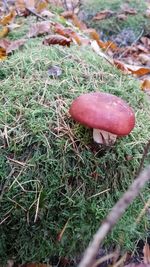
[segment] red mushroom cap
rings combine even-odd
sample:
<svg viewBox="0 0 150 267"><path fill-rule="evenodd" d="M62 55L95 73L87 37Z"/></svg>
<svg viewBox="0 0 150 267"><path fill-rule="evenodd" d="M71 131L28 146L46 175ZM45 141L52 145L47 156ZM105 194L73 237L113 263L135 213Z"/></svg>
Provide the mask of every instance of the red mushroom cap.
<svg viewBox="0 0 150 267"><path fill-rule="evenodd" d="M128 135L134 127L135 123L135 116L133 110L125 101L118 97L114 95L108 93L96 92L84 94L75 99L72 104L69 111L71 115L74 119L82 124L91 128L100 129L111 133L120 136Z"/></svg>

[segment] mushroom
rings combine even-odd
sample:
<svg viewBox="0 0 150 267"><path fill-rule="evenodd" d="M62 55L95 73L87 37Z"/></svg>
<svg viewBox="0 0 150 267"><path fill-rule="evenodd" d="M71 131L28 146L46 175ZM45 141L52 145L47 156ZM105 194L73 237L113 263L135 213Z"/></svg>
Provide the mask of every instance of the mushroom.
<svg viewBox="0 0 150 267"><path fill-rule="evenodd" d="M134 127L135 123L135 117L133 109L122 99L114 95L108 93L98 92L91 92L93 93L88 93L81 95L75 99L71 105L69 112L73 119L74 119L83 125L88 127L93 128L93 138L96 143L107 145L111 145L115 143L117 137L122 136L126 136L131 132Z"/></svg>

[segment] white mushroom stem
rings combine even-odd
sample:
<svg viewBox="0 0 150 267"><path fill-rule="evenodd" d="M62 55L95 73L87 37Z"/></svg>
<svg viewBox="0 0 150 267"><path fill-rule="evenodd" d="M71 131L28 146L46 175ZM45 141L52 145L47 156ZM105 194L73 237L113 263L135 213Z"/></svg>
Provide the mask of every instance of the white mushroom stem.
<svg viewBox="0 0 150 267"><path fill-rule="evenodd" d="M108 146L114 144L116 140L117 137L118 136L109 132L104 131L99 129L93 129L93 138L95 142L99 144L108 145Z"/></svg>

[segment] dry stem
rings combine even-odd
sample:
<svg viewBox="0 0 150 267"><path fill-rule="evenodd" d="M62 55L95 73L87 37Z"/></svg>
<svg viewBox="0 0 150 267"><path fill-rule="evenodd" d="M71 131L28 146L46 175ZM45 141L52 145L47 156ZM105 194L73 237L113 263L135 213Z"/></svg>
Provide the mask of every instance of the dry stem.
<svg viewBox="0 0 150 267"><path fill-rule="evenodd" d="M92 266L93 263L98 251L100 245L108 233L114 226L121 217L129 205L136 197L144 186L146 182L150 181L150 166L148 166L145 170L141 172L138 176L133 182L129 188L124 194L122 197L116 204L103 222L102 224L95 235L92 242L91 242L86 250L82 260L81 261L78 267L88 267Z"/></svg>

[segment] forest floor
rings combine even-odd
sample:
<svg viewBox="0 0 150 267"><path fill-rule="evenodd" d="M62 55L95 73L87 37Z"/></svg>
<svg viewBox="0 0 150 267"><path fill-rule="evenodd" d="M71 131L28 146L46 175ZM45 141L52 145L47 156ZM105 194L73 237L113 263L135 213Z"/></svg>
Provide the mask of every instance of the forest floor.
<svg viewBox="0 0 150 267"><path fill-rule="evenodd" d="M33 26L37 23L37 16L31 12L28 16L17 16L14 23L21 25L11 30L5 38L11 42L26 38L24 46L9 53L4 60L0 62L0 159L1 194L0 223L0 260L4 265L9 259L17 264L24 264L30 262L42 262L57 266L76 265L96 230L116 202L127 189L135 177L139 169L145 146L149 140L150 124L150 108L148 96L141 88L141 78L126 74L93 51L90 42L86 45L79 45L73 41L70 46L50 45L43 45L44 36L40 34L31 35ZM113 94L122 98L134 109L137 124L129 136L118 138L116 143L110 147L103 147L94 143L91 130L77 123L70 117L69 108L73 100L81 94L90 92L105 92ZM145 17L147 6L146 1L128 1L128 7L133 8L138 13L129 15L123 20L118 18L123 2L119 0L109 1L91 1L85 0L79 11L79 18L86 23L89 28L94 27L103 42L111 41L119 47L132 46L143 37L148 38L150 19ZM150 190L148 186L142 191L142 197L137 197L105 240L104 246L99 250L99 257L115 250L120 251L119 256L127 252L129 262L137 262L142 260L143 254L142 249L149 236L149 219L146 212L140 216L142 210L150 195ZM70 27L88 41L88 36L60 15L63 9L51 4L49 9L53 14L50 19L53 23L58 23L66 27ZM107 19L93 21L93 16L105 9L111 10ZM150 159L150 152L144 158L143 167L148 166ZM149 61L144 68L149 69Z"/></svg>

